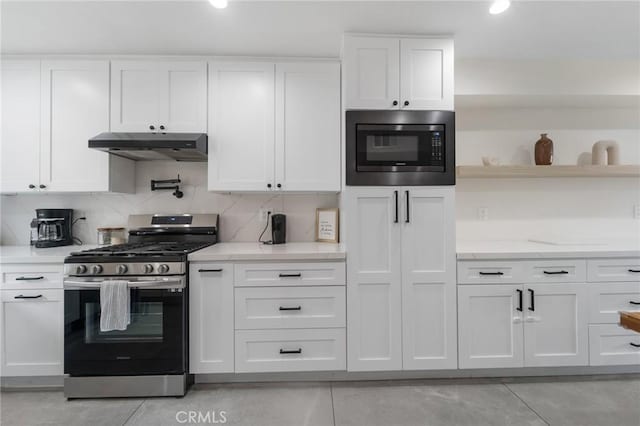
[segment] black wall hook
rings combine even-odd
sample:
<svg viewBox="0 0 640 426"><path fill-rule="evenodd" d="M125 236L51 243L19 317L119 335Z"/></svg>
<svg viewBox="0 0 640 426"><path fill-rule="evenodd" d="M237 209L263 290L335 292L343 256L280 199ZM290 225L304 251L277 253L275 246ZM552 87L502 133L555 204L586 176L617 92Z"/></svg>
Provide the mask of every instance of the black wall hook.
<svg viewBox="0 0 640 426"><path fill-rule="evenodd" d="M179 185L181 182L179 174L177 179L162 180L151 180L151 191L162 190L175 190L172 194L177 198L182 198L184 194L180 189Z"/></svg>

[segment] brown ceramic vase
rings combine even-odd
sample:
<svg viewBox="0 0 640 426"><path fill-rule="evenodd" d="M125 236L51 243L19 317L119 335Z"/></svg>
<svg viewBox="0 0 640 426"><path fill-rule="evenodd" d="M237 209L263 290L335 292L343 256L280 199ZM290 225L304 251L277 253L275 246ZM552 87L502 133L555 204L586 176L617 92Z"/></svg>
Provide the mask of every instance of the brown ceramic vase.
<svg viewBox="0 0 640 426"><path fill-rule="evenodd" d="M542 133L540 139L536 142L535 147L535 165L551 165L553 160L553 141L547 137L547 133Z"/></svg>

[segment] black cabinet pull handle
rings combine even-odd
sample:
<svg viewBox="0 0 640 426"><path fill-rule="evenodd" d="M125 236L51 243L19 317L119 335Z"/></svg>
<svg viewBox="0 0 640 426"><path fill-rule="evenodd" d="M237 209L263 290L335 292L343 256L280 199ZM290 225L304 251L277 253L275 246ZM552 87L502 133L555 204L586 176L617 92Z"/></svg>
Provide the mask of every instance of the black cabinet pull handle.
<svg viewBox="0 0 640 426"><path fill-rule="evenodd" d="M267 188L271 188L272 186L271 182L270 184L269 182L267 185Z"/></svg>
<svg viewBox="0 0 640 426"><path fill-rule="evenodd" d="M392 104L393 106L397 106L398 105L398 101L396 100L394 100Z"/></svg>
<svg viewBox="0 0 640 426"><path fill-rule="evenodd" d="M39 187L41 189L45 189L46 187L46 185L42 184L40 184Z"/></svg>
<svg viewBox="0 0 640 426"><path fill-rule="evenodd" d="M484 276L501 276L505 274L502 272L484 272L480 271L479 274L479 275Z"/></svg>
<svg viewBox="0 0 640 426"><path fill-rule="evenodd" d="M531 297L530 300L530 306L528 309L531 311L535 311L535 294L533 289L528 289L529 292Z"/></svg>
<svg viewBox="0 0 640 426"><path fill-rule="evenodd" d="M155 126L154 125L150 125L149 128L150 130L154 131L155 130Z"/></svg>
<svg viewBox="0 0 640 426"><path fill-rule="evenodd" d="M28 187L28 188L33 189L37 187L33 184L29 184Z"/></svg>
<svg viewBox="0 0 640 426"><path fill-rule="evenodd" d="M22 295L14 296L14 299L37 299L43 297L41 293L40 295L32 296L26 296Z"/></svg>
<svg viewBox="0 0 640 426"><path fill-rule="evenodd" d="M410 200L409 191L407 190L405 191L406 201L406 217L405 221L406 223L410 223Z"/></svg>
<svg viewBox="0 0 640 426"><path fill-rule="evenodd" d="M164 125L160 125L159 129L160 127L160 130L165 130L165 126Z"/></svg>
<svg viewBox="0 0 640 426"><path fill-rule="evenodd" d="M640 305L640 302L630 301L629 302L630 304L635 305Z"/></svg>
<svg viewBox="0 0 640 426"><path fill-rule="evenodd" d="M279 353L282 354L301 354L303 349L299 348L295 350L290 350L280 349Z"/></svg>
<svg viewBox="0 0 640 426"><path fill-rule="evenodd" d="M286 278L301 277L301 273L297 273L289 274L280 273L279 276L281 278Z"/></svg>
<svg viewBox="0 0 640 426"><path fill-rule="evenodd" d="M280 306L279 309L281 311L299 311L301 310L301 306L291 307L286 307Z"/></svg>
<svg viewBox="0 0 640 426"><path fill-rule="evenodd" d="M224 270L221 268L219 269L200 269L197 271L201 273L208 272L221 272Z"/></svg>
<svg viewBox="0 0 640 426"><path fill-rule="evenodd" d="M14 280L19 281L31 281L40 280L44 279L44 276L30 277L20 276L22 277L18 277Z"/></svg>
<svg viewBox="0 0 640 426"><path fill-rule="evenodd" d="M518 292L518 301L519 299L517 310L521 312L523 311L523 291L520 289L515 290Z"/></svg>
<svg viewBox="0 0 640 426"><path fill-rule="evenodd" d="M640 348L640 344L636 344L632 342L630 342L630 345L637 348Z"/></svg>
<svg viewBox="0 0 640 426"><path fill-rule="evenodd" d="M277 188L281 188L283 186L279 183L275 186L277 186Z"/></svg>
<svg viewBox="0 0 640 426"><path fill-rule="evenodd" d="M548 271L544 270L543 273L547 275L560 275L569 274L569 272L565 270L557 271Z"/></svg>
<svg viewBox="0 0 640 426"><path fill-rule="evenodd" d="M640 270L634 269L628 269L628 272L633 273L640 273Z"/></svg>
<svg viewBox="0 0 640 426"><path fill-rule="evenodd" d="M404 106L409 106L409 101L408 100L404 102Z"/></svg>
<svg viewBox="0 0 640 426"><path fill-rule="evenodd" d="M399 216L398 197L399 197L398 192L397 190L394 191L395 203L395 218L394 223L398 223L399 221Z"/></svg>

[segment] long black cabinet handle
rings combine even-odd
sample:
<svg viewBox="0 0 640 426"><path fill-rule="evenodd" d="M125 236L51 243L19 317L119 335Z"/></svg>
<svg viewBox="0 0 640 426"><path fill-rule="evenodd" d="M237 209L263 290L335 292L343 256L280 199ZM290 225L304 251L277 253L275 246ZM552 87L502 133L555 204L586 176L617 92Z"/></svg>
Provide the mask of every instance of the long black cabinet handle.
<svg viewBox="0 0 640 426"><path fill-rule="evenodd" d="M41 293L40 295L32 296L26 296L22 295L14 296L14 299L37 299L43 297L43 296Z"/></svg>
<svg viewBox="0 0 640 426"><path fill-rule="evenodd" d="M520 289L515 290L518 292L518 306L516 309L521 312L523 311L523 291Z"/></svg>
<svg viewBox="0 0 640 426"><path fill-rule="evenodd" d="M395 203L395 218L394 223L398 223L399 221L399 216L398 197L399 197L398 192L397 190L394 191Z"/></svg>
<svg viewBox="0 0 640 426"><path fill-rule="evenodd" d="M530 305L528 309L531 311L535 311L535 294L533 289L528 289L529 292L531 297L530 298Z"/></svg>
<svg viewBox="0 0 640 426"><path fill-rule="evenodd" d="M33 277L29 277L21 276L22 277L18 277L14 280L19 281L29 281L40 280L44 279L44 276Z"/></svg>
<svg viewBox="0 0 640 426"><path fill-rule="evenodd" d="M208 272L221 272L224 270L221 268L219 269L200 269L197 271L201 273Z"/></svg>
<svg viewBox="0 0 640 426"><path fill-rule="evenodd" d="M301 310L301 306L291 307L286 307L280 306L279 309L281 311L299 311Z"/></svg>
<svg viewBox="0 0 640 426"><path fill-rule="evenodd" d="M279 276L281 278L288 278L297 277L301 277L301 273L297 273L289 274L280 273Z"/></svg>
<svg viewBox="0 0 640 426"><path fill-rule="evenodd" d="M630 304L635 305L640 305L640 302L633 301L629 301Z"/></svg>
<svg viewBox="0 0 640 426"><path fill-rule="evenodd" d="M294 350L290 350L280 349L279 353L282 354L300 354L302 353L302 349L301 348Z"/></svg>
<svg viewBox="0 0 640 426"><path fill-rule="evenodd" d="M406 201L406 216L405 221L406 223L410 223L410 198L409 191L407 190L405 191Z"/></svg>
<svg viewBox="0 0 640 426"><path fill-rule="evenodd" d="M480 271L479 274L479 275L484 276L501 276L505 274L502 272L484 272Z"/></svg>
<svg viewBox="0 0 640 426"><path fill-rule="evenodd" d="M548 271L544 270L543 273L547 275L562 275L569 274L569 272L565 270L555 271Z"/></svg>
<svg viewBox="0 0 640 426"><path fill-rule="evenodd" d="M630 345L637 348L640 348L640 344L636 344L632 342L630 342Z"/></svg>
<svg viewBox="0 0 640 426"><path fill-rule="evenodd" d="M628 272L635 273L640 273L640 270L634 269L628 269Z"/></svg>

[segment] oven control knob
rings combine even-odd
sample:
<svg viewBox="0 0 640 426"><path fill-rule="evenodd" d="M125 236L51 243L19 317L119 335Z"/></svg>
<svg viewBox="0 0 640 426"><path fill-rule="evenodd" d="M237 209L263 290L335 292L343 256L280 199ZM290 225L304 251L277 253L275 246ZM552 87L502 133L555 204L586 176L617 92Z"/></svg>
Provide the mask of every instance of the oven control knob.
<svg viewBox="0 0 640 426"><path fill-rule="evenodd" d="M152 264L148 264L144 265L144 272L147 274L149 274L153 272L154 268Z"/></svg>
<svg viewBox="0 0 640 426"><path fill-rule="evenodd" d="M92 268L92 274L96 274L95 275L99 274L103 271L103 267L100 265L94 265Z"/></svg>
<svg viewBox="0 0 640 426"><path fill-rule="evenodd" d="M169 266L165 264L161 264L158 268L158 272L162 274L167 273L169 270Z"/></svg>
<svg viewBox="0 0 640 426"><path fill-rule="evenodd" d="M76 274L82 274L86 273L87 269L88 268L84 265L80 265L76 267Z"/></svg>
<svg viewBox="0 0 640 426"><path fill-rule="evenodd" d="M120 274L125 274L128 270L128 269L127 265L122 264L117 266L117 273Z"/></svg>

